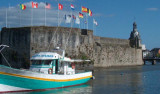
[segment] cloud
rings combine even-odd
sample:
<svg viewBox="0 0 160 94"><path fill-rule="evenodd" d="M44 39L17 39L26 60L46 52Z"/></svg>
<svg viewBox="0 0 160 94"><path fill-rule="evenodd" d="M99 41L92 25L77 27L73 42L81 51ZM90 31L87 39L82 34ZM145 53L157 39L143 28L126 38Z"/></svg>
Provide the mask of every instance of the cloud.
<svg viewBox="0 0 160 94"><path fill-rule="evenodd" d="M158 8L148 8L145 10L150 11L158 11Z"/></svg>
<svg viewBox="0 0 160 94"><path fill-rule="evenodd" d="M0 11L0 27L2 27L6 26L6 22L7 22L7 26L14 27L31 26L31 22L33 26L40 26L45 25L45 17L46 17L46 25L49 26L57 26L58 22L58 17L61 24L64 24L65 20L64 18L66 13L67 16L67 14L71 14L70 10L60 10L59 13L59 18L58 16L58 10L56 6L52 7L51 5L51 9L47 9L45 10L45 4L44 2L38 2L38 7L37 9L33 9L32 6L31 2L28 2L23 4L27 5L26 6L26 10L21 10L19 5L13 7L7 8L1 8ZM78 15L78 11L77 13L76 11L72 13L73 14L76 16ZM45 13L45 12L46 10L46 16Z"/></svg>

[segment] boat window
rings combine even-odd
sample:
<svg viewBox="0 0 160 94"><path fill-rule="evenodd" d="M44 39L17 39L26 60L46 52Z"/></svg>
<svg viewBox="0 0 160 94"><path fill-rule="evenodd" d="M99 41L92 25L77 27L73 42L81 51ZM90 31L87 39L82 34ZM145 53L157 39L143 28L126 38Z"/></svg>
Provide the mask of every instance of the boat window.
<svg viewBox="0 0 160 94"><path fill-rule="evenodd" d="M44 63L44 65L50 65L51 64L51 60L45 60Z"/></svg>
<svg viewBox="0 0 160 94"><path fill-rule="evenodd" d="M34 60L33 62L32 60L32 65L41 65L42 63L42 61L40 60Z"/></svg>
<svg viewBox="0 0 160 94"><path fill-rule="evenodd" d="M72 67L70 62L68 62L68 67Z"/></svg>

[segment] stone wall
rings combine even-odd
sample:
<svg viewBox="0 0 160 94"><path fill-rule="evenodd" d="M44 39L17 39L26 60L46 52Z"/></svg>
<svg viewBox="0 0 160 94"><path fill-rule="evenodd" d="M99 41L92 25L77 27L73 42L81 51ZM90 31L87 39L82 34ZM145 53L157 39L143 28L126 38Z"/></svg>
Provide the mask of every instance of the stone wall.
<svg viewBox="0 0 160 94"><path fill-rule="evenodd" d="M47 51L53 51L54 48L58 46L65 50L66 47L66 56L68 56L74 58L88 58L94 61L94 66L97 67L121 66L136 65L142 65L142 53L141 49L130 48L129 41L130 40L99 37L93 36L93 31L89 30L75 28L59 27L60 28L54 27L36 26L34 27L13 28L3 28L1 34L1 43L4 44L8 45L11 47L4 50L5 55L10 62L13 62L12 65L15 66L27 68L29 66L27 62L29 62L29 58L33 55L38 52ZM28 65L24 65L24 63L26 64ZM4 60L1 61L4 62Z"/></svg>
<svg viewBox="0 0 160 94"><path fill-rule="evenodd" d="M25 27L21 28L3 28L1 34L1 44L8 45L9 47L10 48L5 48L2 52L12 67L21 68L23 66L24 68L28 68L30 60L30 28L28 27L23 28ZM1 63L5 65L8 65L4 58L3 59L1 54Z"/></svg>
<svg viewBox="0 0 160 94"><path fill-rule="evenodd" d="M93 47L93 32L91 31L84 31L83 29L83 32L88 32L86 33L81 33L81 29L73 28L72 29L64 27L59 28L55 27L32 27L31 34L31 52L30 56L38 52L45 51L53 51L54 48L58 46L63 49L66 49L66 55L70 56L71 57L76 57L81 53L89 54L91 51Z"/></svg>

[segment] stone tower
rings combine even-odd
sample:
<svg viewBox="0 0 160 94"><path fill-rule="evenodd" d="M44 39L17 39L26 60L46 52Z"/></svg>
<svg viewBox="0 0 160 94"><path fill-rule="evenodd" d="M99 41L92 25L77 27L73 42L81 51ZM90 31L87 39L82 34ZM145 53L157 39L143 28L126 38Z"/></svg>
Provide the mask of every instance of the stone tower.
<svg viewBox="0 0 160 94"><path fill-rule="evenodd" d="M129 37L131 47L136 48L141 48L141 41L139 32L137 30L137 25L135 21L133 24L133 30L130 35L130 39Z"/></svg>

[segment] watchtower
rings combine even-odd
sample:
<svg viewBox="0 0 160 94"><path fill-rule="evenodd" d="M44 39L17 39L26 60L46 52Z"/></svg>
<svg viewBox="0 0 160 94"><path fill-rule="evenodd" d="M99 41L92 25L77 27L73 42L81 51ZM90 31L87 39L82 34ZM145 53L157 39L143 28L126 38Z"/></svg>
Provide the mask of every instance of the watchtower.
<svg viewBox="0 0 160 94"><path fill-rule="evenodd" d="M133 24L133 31L131 32L129 40L130 40L130 46L134 48L142 48L141 44L141 40L140 35L137 29L137 25L135 21Z"/></svg>

